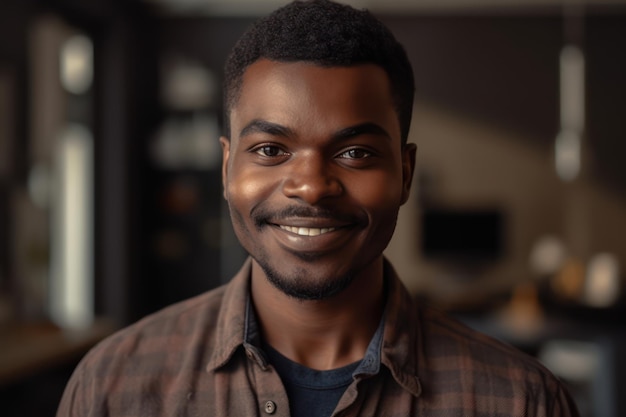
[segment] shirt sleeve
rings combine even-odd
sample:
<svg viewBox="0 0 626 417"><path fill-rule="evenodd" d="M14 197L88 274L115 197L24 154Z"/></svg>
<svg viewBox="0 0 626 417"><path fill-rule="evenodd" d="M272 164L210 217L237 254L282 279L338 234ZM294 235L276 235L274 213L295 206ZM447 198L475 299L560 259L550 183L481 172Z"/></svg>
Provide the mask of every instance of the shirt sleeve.
<svg viewBox="0 0 626 417"><path fill-rule="evenodd" d="M85 392L86 390L84 374L84 367L79 366L72 375L66 386L58 408L56 416L59 417L86 417L91 415L85 406Z"/></svg>
<svg viewBox="0 0 626 417"><path fill-rule="evenodd" d="M580 417L577 407L575 403L569 393L565 388L562 383L559 383L558 389L554 403L553 410L549 417Z"/></svg>

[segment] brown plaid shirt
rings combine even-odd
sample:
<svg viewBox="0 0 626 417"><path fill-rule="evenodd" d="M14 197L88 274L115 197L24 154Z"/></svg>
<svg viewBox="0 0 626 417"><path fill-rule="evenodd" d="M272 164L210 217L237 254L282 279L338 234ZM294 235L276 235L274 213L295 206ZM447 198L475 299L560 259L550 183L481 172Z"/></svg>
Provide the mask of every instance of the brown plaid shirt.
<svg viewBox="0 0 626 417"><path fill-rule="evenodd" d="M84 358L69 382L58 410L58 417L115 417L268 416L289 416L288 399L279 377L258 347L246 339L250 265L249 260L230 284L165 309L119 332L98 345ZM385 416L472 417L562 417L579 415L562 384L535 360L510 347L472 330L437 312L417 307L391 267L387 263L385 273L389 290L380 359L381 365L376 375L357 375L337 405L333 416Z"/></svg>

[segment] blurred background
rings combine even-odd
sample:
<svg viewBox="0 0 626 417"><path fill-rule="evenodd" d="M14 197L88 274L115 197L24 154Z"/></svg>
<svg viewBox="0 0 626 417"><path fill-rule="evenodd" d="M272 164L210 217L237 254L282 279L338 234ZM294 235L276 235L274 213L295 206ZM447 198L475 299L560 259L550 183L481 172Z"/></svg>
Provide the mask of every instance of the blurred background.
<svg viewBox="0 0 626 417"><path fill-rule="evenodd" d="M232 233L221 190L219 137L222 123L221 82L223 61L236 40L255 18L286 2L254 0L1 0L0 5L0 414L4 416L52 416L70 372L88 349L111 332L165 306L228 282L246 257ZM405 46L414 67L417 88L411 140L419 145L414 193L400 215L397 232L386 253L415 297L534 355L568 383L584 417L625 417L626 360L620 354L626 346L626 244L626 0L345 0L356 7L367 7L385 22Z"/></svg>

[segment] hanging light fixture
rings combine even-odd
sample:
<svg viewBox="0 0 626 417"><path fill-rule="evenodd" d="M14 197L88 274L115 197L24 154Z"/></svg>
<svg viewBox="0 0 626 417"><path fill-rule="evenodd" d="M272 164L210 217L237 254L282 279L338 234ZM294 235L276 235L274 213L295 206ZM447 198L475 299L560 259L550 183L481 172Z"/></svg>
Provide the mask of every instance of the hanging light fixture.
<svg viewBox="0 0 626 417"><path fill-rule="evenodd" d="M581 169L583 139L585 127L585 58L581 47L583 27L583 17L582 4L568 2L564 10L565 44L560 53L559 65L560 71L560 130L556 137L555 146L555 165L557 173L563 181L572 181L579 176Z"/></svg>

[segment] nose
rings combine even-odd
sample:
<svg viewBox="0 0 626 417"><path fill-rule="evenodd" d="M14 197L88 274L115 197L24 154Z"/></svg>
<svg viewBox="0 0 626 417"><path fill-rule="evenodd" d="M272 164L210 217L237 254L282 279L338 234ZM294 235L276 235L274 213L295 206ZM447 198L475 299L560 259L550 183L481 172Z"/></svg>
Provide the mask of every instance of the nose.
<svg viewBox="0 0 626 417"><path fill-rule="evenodd" d="M322 155L305 155L291 161L290 166L282 183L283 193L286 197L299 199L311 205L314 205L327 198L336 197L343 193L343 188L341 182L333 172L331 164L326 162Z"/></svg>

